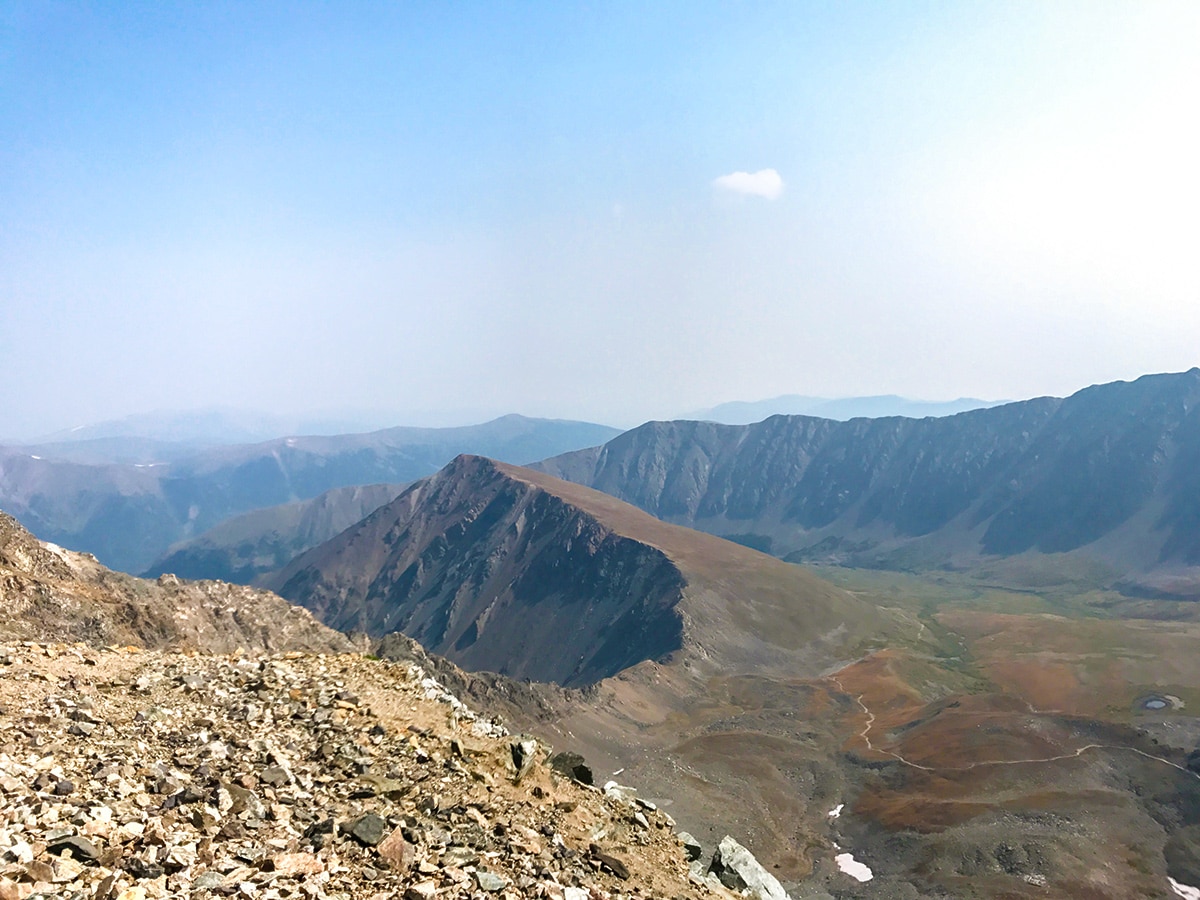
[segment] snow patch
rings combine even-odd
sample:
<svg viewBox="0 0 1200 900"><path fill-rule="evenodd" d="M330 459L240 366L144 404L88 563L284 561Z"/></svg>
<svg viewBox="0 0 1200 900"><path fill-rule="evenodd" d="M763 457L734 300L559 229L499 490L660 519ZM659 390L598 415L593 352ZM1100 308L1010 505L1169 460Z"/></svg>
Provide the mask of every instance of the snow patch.
<svg viewBox="0 0 1200 900"><path fill-rule="evenodd" d="M839 818L844 808L844 804L839 804L826 815L831 818Z"/></svg>
<svg viewBox="0 0 1200 900"><path fill-rule="evenodd" d="M39 456L31 454L29 458L36 460L40 460L43 458Z"/></svg>
<svg viewBox="0 0 1200 900"><path fill-rule="evenodd" d="M835 861L842 872L852 877L861 882L872 880L873 876L872 870L866 865L855 860L852 854L848 853L842 853L835 856Z"/></svg>
<svg viewBox="0 0 1200 900"><path fill-rule="evenodd" d="M1168 878L1172 891L1176 896L1184 898L1187 900L1200 900L1200 888L1190 886L1179 883L1172 878Z"/></svg>

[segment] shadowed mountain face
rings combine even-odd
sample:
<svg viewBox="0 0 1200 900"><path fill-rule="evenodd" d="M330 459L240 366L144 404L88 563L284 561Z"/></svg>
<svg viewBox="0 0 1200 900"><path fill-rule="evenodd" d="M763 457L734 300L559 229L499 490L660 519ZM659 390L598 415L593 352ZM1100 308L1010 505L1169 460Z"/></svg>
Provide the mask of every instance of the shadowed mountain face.
<svg viewBox="0 0 1200 900"><path fill-rule="evenodd" d="M241 584L250 584L260 575L280 569L301 553L330 539L394 498L404 489L404 485L383 484L337 488L312 499L260 509L229 519L197 537L172 547L170 552L142 574L151 579L167 572L189 579L216 579Z"/></svg>
<svg viewBox="0 0 1200 900"><path fill-rule="evenodd" d="M791 566L726 541L667 525L600 493L486 459L463 456L333 540L299 557L265 583L334 627L382 636L398 630L467 668L574 686L592 683L647 660L659 660L700 647L724 664L744 661L762 665L785 656L795 665L801 655L821 656L810 644L874 613L853 598Z"/></svg>
<svg viewBox="0 0 1200 900"><path fill-rule="evenodd" d="M679 570L659 551L609 531L588 514L537 488L508 476L488 460L462 456L438 476L414 488L332 542L302 556L269 583L340 630L362 630L376 637L399 630L467 667L565 684L587 684L648 658L663 657L681 646L681 621L674 609L683 587Z"/></svg>
<svg viewBox="0 0 1200 900"><path fill-rule="evenodd" d="M34 448L0 448L0 505L41 537L73 549L95 553L105 564L127 571L144 571L173 544L199 534L225 520L248 511L311 498L337 487L410 481L430 475L461 452L475 452L521 463L607 440L618 430L586 423L505 417L482 425L442 429L396 428L365 434L281 438L261 444L215 448L185 460L131 465L90 465L45 457Z"/></svg>
<svg viewBox="0 0 1200 900"><path fill-rule="evenodd" d="M1188 372L1091 387L1064 400L1044 398L935 419L857 419L842 423L821 419L776 416L749 427L690 422L648 423L596 448L545 460L534 468L610 493L667 520L734 537L788 558L902 567L938 565L988 554L1057 553L1088 547L1126 571L1200 562L1200 368Z"/></svg>

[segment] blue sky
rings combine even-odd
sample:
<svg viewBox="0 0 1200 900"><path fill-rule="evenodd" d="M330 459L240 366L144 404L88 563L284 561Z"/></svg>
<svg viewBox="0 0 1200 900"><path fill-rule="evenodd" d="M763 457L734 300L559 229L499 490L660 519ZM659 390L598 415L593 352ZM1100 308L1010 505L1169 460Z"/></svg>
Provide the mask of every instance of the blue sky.
<svg viewBox="0 0 1200 900"><path fill-rule="evenodd" d="M1024 397L1196 364L1200 335L1200 176L1200 6L1186 3L170 4L0 3L0 355L8 410L0 435L14 437L156 408L226 405L289 412L384 409L407 421L450 422L510 411L630 424L720 402L785 394Z"/></svg>

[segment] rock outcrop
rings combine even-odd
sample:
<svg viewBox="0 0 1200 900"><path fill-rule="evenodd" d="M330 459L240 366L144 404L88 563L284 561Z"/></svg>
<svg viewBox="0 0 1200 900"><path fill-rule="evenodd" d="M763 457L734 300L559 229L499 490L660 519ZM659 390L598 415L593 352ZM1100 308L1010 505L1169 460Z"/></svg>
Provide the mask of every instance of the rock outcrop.
<svg viewBox="0 0 1200 900"><path fill-rule="evenodd" d="M351 648L350 640L316 621L309 613L266 591L217 582L184 582L168 574L153 582L110 571L90 556L38 541L11 517L0 512L0 639L82 641L95 645L124 644L158 648L173 647L217 652L299 650L340 652Z"/></svg>
<svg viewBox="0 0 1200 900"><path fill-rule="evenodd" d="M726 887L757 900L792 900L776 878L764 869L750 852L732 837L726 835L721 841L712 859L709 870Z"/></svg>

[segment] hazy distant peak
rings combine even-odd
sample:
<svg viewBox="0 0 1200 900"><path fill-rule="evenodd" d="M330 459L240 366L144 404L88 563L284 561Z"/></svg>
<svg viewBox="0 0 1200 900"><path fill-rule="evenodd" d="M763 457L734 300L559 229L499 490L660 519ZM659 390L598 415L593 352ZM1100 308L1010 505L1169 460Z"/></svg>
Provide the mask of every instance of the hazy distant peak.
<svg viewBox="0 0 1200 900"><path fill-rule="evenodd" d="M376 434L386 432L438 435L476 431L525 430L544 424L568 424L589 427L616 434L617 429L592 423L534 417L512 413L457 425L412 424L404 414L384 412L304 417L280 415L259 411L210 408L191 410L163 410L76 426L21 444L31 446L60 446L70 444L88 444L97 451L118 446L123 453L130 442L136 442L139 448L164 447L170 456L179 457L188 449L195 451L213 447L261 444L291 438Z"/></svg>
<svg viewBox="0 0 1200 900"><path fill-rule="evenodd" d="M733 425L753 424L774 415L804 415L843 421L855 418L878 418L894 416L913 418L938 417L952 415L962 412L1001 405L1008 401L990 401L967 397L946 401L916 400L895 395L883 395L841 398L826 398L803 395L785 395L757 401L733 401L689 413L681 417Z"/></svg>
<svg viewBox="0 0 1200 900"><path fill-rule="evenodd" d="M614 428L587 423L510 416L488 423L452 428L394 428L365 433L285 437L255 444L211 447L190 453L173 444L169 465L158 465L155 456L164 445L144 446L144 439L110 439L54 445L47 451L31 445L0 453L6 476L0 480L0 502L47 538L69 547L93 552L111 566L141 572L174 543L202 533L226 519L255 509L308 499L331 489L356 485L408 482L434 473L461 452L473 452L520 464L606 443L621 432ZM112 459L130 460L132 464L114 465Z"/></svg>
<svg viewBox="0 0 1200 900"><path fill-rule="evenodd" d="M75 426L43 437L30 443L43 444L71 443L103 439L130 438L200 447L258 443L293 434L337 434L380 429L384 423L379 415L286 416L261 411L224 408L202 408L182 410L160 410Z"/></svg>

